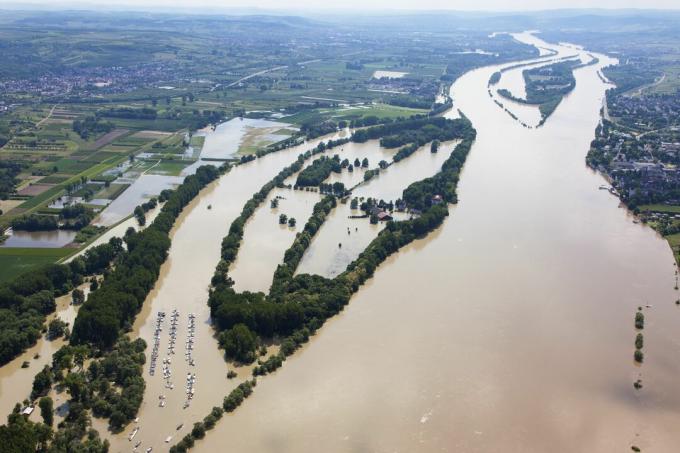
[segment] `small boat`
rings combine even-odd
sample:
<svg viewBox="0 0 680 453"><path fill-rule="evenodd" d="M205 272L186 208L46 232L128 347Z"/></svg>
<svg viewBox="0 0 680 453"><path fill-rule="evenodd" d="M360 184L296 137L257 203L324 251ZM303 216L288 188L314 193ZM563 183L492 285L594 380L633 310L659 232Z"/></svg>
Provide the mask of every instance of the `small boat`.
<svg viewBox="0 0 680 453"><path fill-rule="evenodd" d="M165 443L169 443L172 438L172 436L168 436L165 440Z"/></svg>
<svg viewBox="0 0 680 453"><path fill-rule="evenodd" d="M132 441L138 432L140 428L138 427L136 427L129 436L129 441Z"/></svg>
<svg viewBox="0 0 680 453"><path fill-rule="evenodd" d="M150 447L146 449L146 453L148 453L152 452L153 448L151 447Z"/></svg>
<svg viewBox="0 0 680 453"><path fill-rule="evenodd" d="M183 426L183 422L182 424L179 424L176 429L176 430L180 430Z"/></svg>
<svg viewBox="0 0 680 453"><path fill-rule="evenodd" d="M212 206L210 203L207 208L209 210L213 209L212 208Z"/></svg>
<svg viewBox="0 0 680 453"><path fill-rule="evenodd" d="M135 449L139 447L140 446L142 442L140 441L138 441L135 445L134 447Z"/></svg>

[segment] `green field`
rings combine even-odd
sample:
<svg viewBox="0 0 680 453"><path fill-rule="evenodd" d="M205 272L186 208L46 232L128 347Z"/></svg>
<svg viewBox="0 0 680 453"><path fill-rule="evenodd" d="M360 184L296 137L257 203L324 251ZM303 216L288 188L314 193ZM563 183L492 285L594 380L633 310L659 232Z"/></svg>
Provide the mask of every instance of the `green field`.
<svg viewBox="0 0 680 453"><path fill-rule="evenodd" d="M680 214L680 206L660 204L655 204L651 205L642 205L639 207L640 211L645 212L645 211L656 212L669 213L676 214Z"/></svg>
<svg viewBox="0 0 680 453"><path fill-rule="evenodd" d="M0 247L0 282L7 281L20 274L36 266L55 262L59 259L73 252L73 249L65 248L18 248Z"/></svg>
<svg viewBox="0 0 680 453"><path fill-rule="evenodd" d="M179 176L183 169L195 162L187 160L185 161L169 161L165 160L154 166L149 172L149 174L169 175L174 176Z"/></svg>

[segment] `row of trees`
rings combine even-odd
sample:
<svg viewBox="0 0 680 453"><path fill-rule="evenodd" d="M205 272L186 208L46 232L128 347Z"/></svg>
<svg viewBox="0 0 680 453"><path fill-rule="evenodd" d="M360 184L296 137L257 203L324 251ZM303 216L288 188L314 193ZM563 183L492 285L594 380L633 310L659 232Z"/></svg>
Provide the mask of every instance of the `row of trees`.
<svg viewBox="0 0 680 453"><path fill-rule="evenodd" d="M185 180L169 197L155 221L146 229L140 232L127 234L125 239L128 251L105 280L100 289L91 295L81 308L75 321L71 338L72 344L89 344L104 348L111 348L118 338L122 328L131 323L157 279L161 264L165 261L170 245L169 232L176 219L186 205L209 183L218 177L219 172L214 166L201 166L194 175L188 176Z"/></svg>
<svg viewBox="0 0 680 453"><path fill-rule="evenodd" d="M456 193L456 188L460 170L464 163L476 134L474 130L467 119L463 120L468 123L468 130L464 131L461 135L463 139L455 148L449 157L444 163L440 172L431 177L414 183L404 190L402 198L408 207L422 211L430 207L433 203L433 196L438 195L442 197L442 201L453 203L457 202Z"/></svg>
<svg viewBox="0 0 680 453"><path fill-rule="evenodd" d="M410 144L400 148L393 158L394 162L398 162L408 157L414 153L419 147L418 145L414 143L415 144Z"/></svg>
<svg viewBox="0 0 680 453"><path fill-rule="evenodd" d="M256 379L243 382L235 388L224 398L222 407L213 407L210 413L200 422L196 422L193 426L191 432L186 435L175 445L169 449L169 453L183 453L193 447L196 440L202 439L205 435L207 431L213 429L216 424L222 417L224 413L231 413L244 402L243 401L251 395L256 384Z"/></svg>
<svg viewBox="0 0 680 453"><path fill-rule="evenodd" d="M465 121L459 119L453 120L441 117L424 117L391 123L355 131L351 138L353 142L362 143L372 139L380 139L381 146L388 148L394 148L406 145L411 146L404 150L400 159L408 156L419 147L434 140L445 141L460 137L466 130Z"/></svg>
<svg viewBox="0 0 680 453"><path fill-rule="evenodd" d="M50 231L60 229L80 230L85 227L91 222L95 215L94 211L81 204L75 204L73 205L64 207L59 214L59 216L51 215L30 214L15 218L11 221L11 225L14 230L29 231Z"/></svg>
<svg viewBox="0 0 680 453"><path fill-rule="evenodd" d="M298 174L295 185L298 187L311 187L318 186L329 177L332 172L337 173L341 173L341 167L339 155L332 156L334 157L323 156L315 160Z"/></svg>

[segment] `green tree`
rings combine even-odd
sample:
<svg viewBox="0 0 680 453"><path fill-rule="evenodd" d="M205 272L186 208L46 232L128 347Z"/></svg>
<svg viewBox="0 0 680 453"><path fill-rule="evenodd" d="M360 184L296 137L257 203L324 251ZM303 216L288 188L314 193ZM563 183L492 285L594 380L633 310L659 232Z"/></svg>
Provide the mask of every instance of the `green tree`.
<svg viewBox="0 0 680 453"><path fill-rule="evenodd" d="M58 318L53 318L55 319L51 320L48 326L48 331L47 336L48 340L53 340L60 337L64 336L68 325L67 323Z"/></svg>
<svg viewBox="0 0 680 453"><path fill-rule="evenodd" d="M77 288L73 290L72 295L72 301L73 305L80 305L85 302L85 296L83 291Z"/></svg>
<svg viewBox="0 0 680 453"><path fill-rule="evenodd" d="M236 324L234 327L222 333L220 339L221 346L224 348L226 357L244 363L251 363L255 358L255 353L258 343L257 336L245 324Z"/></svg>
<svg viewBox="0 0 680 453"><path fill-rule="evenodd" d="M34 399L39 396L43 396L47 394L51 387L53 380L53 375L49 366L45 364L45 366L34 378L31 395L31 398Z"/></svg>
<svg viewBox="0 0 680 453"><path fill-rule="evenodd" d="M41 412L41 416L45 424L49 426L53 426L53 408L54 404L52 398L48 396L39 399L39 405Z"/></svg>

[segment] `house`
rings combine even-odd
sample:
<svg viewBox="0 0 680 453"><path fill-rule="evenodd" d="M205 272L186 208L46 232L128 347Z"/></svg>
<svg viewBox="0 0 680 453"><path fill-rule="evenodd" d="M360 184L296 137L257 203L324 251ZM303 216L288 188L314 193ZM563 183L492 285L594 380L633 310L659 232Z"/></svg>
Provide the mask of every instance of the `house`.
<svg viewBox="0 0 680 453"><path fill-rule="evenodd" d="M379 221L389 221L393 219L391 215L388 213L384 211L382 211L377 214L377 216Z"/></svg>

